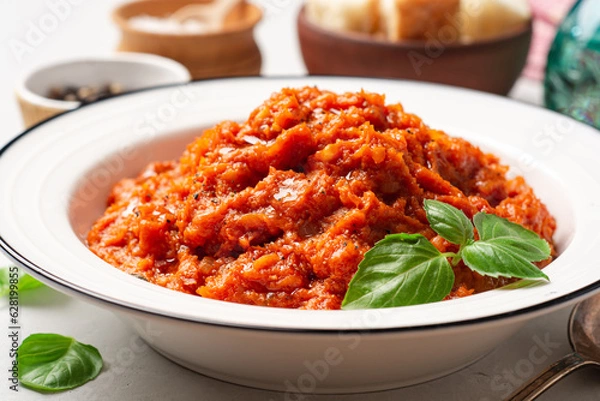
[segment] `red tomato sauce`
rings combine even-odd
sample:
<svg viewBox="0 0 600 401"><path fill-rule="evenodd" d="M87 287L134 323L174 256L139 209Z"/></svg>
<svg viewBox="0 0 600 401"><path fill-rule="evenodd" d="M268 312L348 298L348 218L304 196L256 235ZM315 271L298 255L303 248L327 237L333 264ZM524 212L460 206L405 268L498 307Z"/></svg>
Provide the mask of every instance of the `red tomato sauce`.
<svg viewBox="0 0 600 401"><path fill-rule="evenodd" d="M419 117L405 112L400 104L386 105L384 96L366 92L338 94L309 87L281 90L253 111L245 123L225 121L206 131L188 146L179 161L151 163L137 178L122 180L112 189L105 214L94 224L88 236L88 247L105 261L130 274L174 290L209 298L246 304L303 309L339 309L349 283L366 251L388 233L423 233L441 251L456 251L456 247L439 236L429 227L423 207L423 199L435 199L454 205L471 217L480 210L499 215L538 233L552 245L555 220L522 177L507 179L507 169L494 155L483 153L478 147L425 125ZM466 296L506 285L510 279L483 277L460 264L454 268L457 277L450 298ZM541 268L551 260L538 264Z"/></svg>

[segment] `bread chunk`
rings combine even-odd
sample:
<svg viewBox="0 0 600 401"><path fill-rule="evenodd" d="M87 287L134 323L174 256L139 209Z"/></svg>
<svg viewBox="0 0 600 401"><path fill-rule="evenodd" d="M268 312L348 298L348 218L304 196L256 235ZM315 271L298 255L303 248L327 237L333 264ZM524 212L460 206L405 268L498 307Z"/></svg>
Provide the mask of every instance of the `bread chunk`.
<svg viewBox="0 0 600 401"><path fill-rule="evenodd" d="M465 40L478 40L490 38L514 31L523 26L527 21L531 19L531 10L527 0L462 0L460 16L462 23L462 35Z"/></svg>
<svg viewBox="0 0 600 401"><path fill-rule="evenodd" d="M380 4L382 17L382 26L388 39L393 41L405 39L421 40L433 37L437 37L439 30L445 26L451 26L453 20L460 8L460 0L380 0Z"/></svg>
<svg viewBox="0 0 600 401"><path fill-rule="evenodd" d="M306 12L309 20L323 28L337 31L346 32L375 33L378 28L379 13L377 0L308 0L306 4Z"/></svg>

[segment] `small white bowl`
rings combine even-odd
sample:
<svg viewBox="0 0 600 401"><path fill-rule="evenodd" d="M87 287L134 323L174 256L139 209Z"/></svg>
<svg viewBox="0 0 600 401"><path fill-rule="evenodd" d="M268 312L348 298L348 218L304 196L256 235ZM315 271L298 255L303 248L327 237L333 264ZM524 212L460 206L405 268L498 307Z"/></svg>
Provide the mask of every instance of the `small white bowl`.
<svg viewBox="0 0 600 401"><path fill-rule="evenodd" d="M55 87L72 86L77 87L115 83L120 84L125 92L155 86L188 82L191 78L189 71L181 64L173 60L155 55L139 53L118 53L113 55L101 57L96 56L58 61L54 63L41 66L25 74L16 85L16 94L26 128L34 125L54 115L79 107L82 103L75 101L65 101L51 99L47 97L50 90Z"/></svg>
<svg viewBox="0 0 600 401"><path fill-rule="evenodd" d="M448 374L477 360L520 329L530 319L575 302L600 290L598 261L600 208L600 136L595 129L553 112L492 95L439 85L375 79L309 77L268 79L256 78L202 81L180 86L157 88L96 102L48 121L23 133L0 151L0 248L13 260L37 278L59 290L97 303L117 314L157 351L182 365L212 377L244 385L291 392L344 393L380 390L418 383ZM225 119L241 121L274 91L311 84L337 92L366 90L386 94L388 103L402 102L406 110L421 116L428 125L467 139L496 154L517 173L523 175L556 218L558 227L554 238L560 256L544 269L552 281L538 286L520 282L516 289L499 289L460 299L423 305L375 310L341 311L311 311L241 305L180 293L137 279L102 261L85 246L86 235L94 221L103 214L111 187L123 177L134 177L151 161L175 159L201 130ZM285 399L303 399L291 394Z"/></svg>

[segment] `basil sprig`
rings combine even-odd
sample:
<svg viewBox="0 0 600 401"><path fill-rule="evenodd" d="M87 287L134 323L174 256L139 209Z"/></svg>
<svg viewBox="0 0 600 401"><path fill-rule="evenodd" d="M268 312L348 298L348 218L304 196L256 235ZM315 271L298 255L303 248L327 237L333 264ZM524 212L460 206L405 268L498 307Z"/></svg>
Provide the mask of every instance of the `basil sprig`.
<svg viewBox="0 0 600 401"><path fill-rule="evenodd" d="M93 346L81 343L72 338L56 334L32 334L24 340L18 349L17 356L20 383L27 387L38 391L53 392L68 390L82 385L98 376L103 366L103 360L98 350Z"/></svg>
<svg viewBox="0 0 600 401"><path fill-rule="evenodd" d="M479 213L474 216L473 222L460 210L448 204L433 200L424 200L424 206L431 228L449 242L459 246L458 252L440 252L422 234L390 234L367 252L350 284L342 305L342 309L370 309L413 305L441 301L451 292L455 278L452 267L463 261L466 266L480 274L490 276L529 279L549 279L534 263L550 258L550 245L535 233L505 219L491 214ZM479 240L475 240L474 229L478 230Z"/></svg>

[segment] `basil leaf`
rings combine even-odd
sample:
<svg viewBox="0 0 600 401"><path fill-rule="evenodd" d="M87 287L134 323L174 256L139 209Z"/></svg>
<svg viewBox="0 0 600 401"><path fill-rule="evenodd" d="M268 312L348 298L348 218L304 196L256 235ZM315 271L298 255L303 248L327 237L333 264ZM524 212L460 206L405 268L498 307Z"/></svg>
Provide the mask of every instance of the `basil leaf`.
<svg viewBox="0 0 600 401"><path fill-rule="evenodd" d="M509 221L501 217L491 214L479 213L474 216L473 220L481 241L497 243L513 253L517 254L531 262L536 262L548 259L550 256L550 246L546 241L539 237L537 233L529 230L518 224Z"/></svg>
<svg viewBox="0 0 600 401"><path fill-rule="evenodd" d="M25 291L33 289L44 286L45 285L32 277L24 273L22 269L18 269L19 280L18 281L18 291ZM15 267L5 267L0 269L0 297L7 296L10 292L10 280L12 275L13 277Z"/></svg>
<svg viewBox="0 0 600 401"><path fill-rule="evenodd" d="M462 258L464 263L470 268L480 274L495 277L499 276L534 279L539 278L549 279L538 267L534 265L527 259L514 250L511 244L500 239L496 240L478 241L464 247L462 251Z"/></svg>
<svg viewBox="0 0 600 401"><path fill-rule="evenodd" d="M550 249L549 244L535 233L505 219L491 214L479 213L474 216L474 222L480 236L480 240L466 246L461 251L464 263L473 270L481 274L496 277L501 276L533 279L542 278L549 280L547 276L536 266L532 263L550 258Z"/></svg>
<svg viewBox="0 0 600 401"><path fill-rule="evenodd" d="M424 200L424 207L428 220L432 229L446 240L457 245L463 245L474 238L473 229L473 225L464 212L457 208L446 203L434 200Z"/></svg>
<svg viewBox="0 0 600 401"><path fill-rule="evenodd" d="M31 276L27 274L23 274L20 278L19 280L19 284L18 285L19 291L26 291L38 288L44 286L44 284Z"/></svg>
<svg viewBox="0 0 600 401"><path fill-rule="evenodd" d="M57 392L71 389L79 386L95 378L101 371L103 364L102 357L95 347L77 342L75 339L56 334L33 334L26 338L18 349L17 357L19 372L19 380L26 387L40 391Z"/></svg>
<svg viewBox="0 0 600 401"><path fill-rule="evenodd" d="M444 299L451 291L454 281L454 273L446 255L440 252L423 236L419 234L393 234L380 241L370 250L366 254L350 284L342 305L342 309L359 309L382 308L421 304L440 301Z"/></svg>

